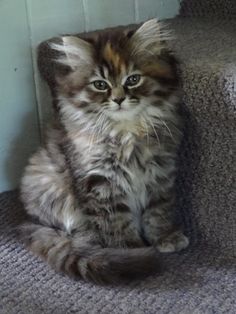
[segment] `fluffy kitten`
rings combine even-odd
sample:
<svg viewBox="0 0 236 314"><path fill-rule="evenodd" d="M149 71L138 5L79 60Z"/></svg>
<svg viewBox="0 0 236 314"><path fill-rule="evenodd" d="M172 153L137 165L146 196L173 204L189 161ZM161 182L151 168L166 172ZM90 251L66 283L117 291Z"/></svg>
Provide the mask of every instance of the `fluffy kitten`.
<svg viewBox="0 0 236 314"><path fill-rule="evenodd" d="M188 240L177 227L173 225L174 188L176 168L176 152L180 139L180 121L177 111L179 99L179 91L176 61L165 45L166 36L157 20L150 20L134 31L105 32L86 39L70 36L61 37L61 42L51 46L59 55L57 61L68 70L65 74L57 77L57 106L58 112L55 125L49 130L46 142L30 160L22 180L21 191L22 198L26 211L32 218L33 222L27 224L23 227L29 248L42 257L58 271L63 271L73 276L77 276L99 282L114 281L124 277L147 273L153 270L157 264L156 252L172 252L181 250L188 245Z"/></svg>

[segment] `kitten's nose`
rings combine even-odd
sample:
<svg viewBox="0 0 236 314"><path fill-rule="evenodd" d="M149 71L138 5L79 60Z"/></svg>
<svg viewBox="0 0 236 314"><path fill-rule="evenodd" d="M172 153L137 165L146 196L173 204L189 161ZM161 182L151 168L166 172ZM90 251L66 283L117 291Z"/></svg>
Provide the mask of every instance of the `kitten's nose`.
<svg viewBox="0 0 236 314"><path fill-rule="evenodd" d="M119 97L121 98L117 98L113 99L113 101L120 105L121 105L121 104L125 99L125 97Z"/></svg>

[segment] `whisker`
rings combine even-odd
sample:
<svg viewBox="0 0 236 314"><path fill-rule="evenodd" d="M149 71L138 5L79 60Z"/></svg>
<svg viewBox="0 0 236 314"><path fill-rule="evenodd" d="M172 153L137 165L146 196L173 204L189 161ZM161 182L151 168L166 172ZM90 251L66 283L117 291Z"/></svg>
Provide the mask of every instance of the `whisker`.
<svg viewBox="0 0 236 314"><path fill-rule="evenodd" d="M158 135L152 122L151 119L148 119L149 123L150 121L151 127L152 127L156 137L158 141L160 147L160 140Z"/></svg>
<svg viewBox="0 0 236 314"><path fill-rule="evenodd" d="M143 119L145 126L146 132L147 142L148 147L150 143L150 142L148 130L147 123L146 119L143 117Z"/></svg>
<svg viewBox="0 0 236 314"><path fill-rule="evenodd" d="M91 150L93 141L94 141L95 136L99 135L98 134L97 132L96 134L96 130L99 125L99 124L103 117L104 112L102 111L104 110L99 110L98 114L97 115L98 119L95 121L95 125L91 128L92 132L89 138L89 153ZM97 142L97 139L96 140Z"/></svg>
<svg viewBox="0 0 236 314"><path fill-rule="evenodd" d="M173 141L175 142L175 140L171 131L166 122L161 119L158 117L156 118L164 125L168 132Z"/></svg>

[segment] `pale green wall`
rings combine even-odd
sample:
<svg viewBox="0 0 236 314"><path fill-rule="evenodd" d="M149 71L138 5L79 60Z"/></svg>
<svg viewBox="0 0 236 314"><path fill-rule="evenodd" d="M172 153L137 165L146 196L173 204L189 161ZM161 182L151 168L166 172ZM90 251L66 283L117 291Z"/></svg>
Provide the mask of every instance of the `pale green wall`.
<svg viewBox="0 0 236 314"><path fill-rule="evenodd" d="M46 86L40 79L37 71L35 49L38 43L50 37L65 33L76 33L105 27L138 22L154 17L159 17L160 19L173 17L178 13L179 5L179 0L0 0L0 129L0 191L11 189L17 186L23 168L28 158L39 144L39 128L44 126L44 121L47 121L50 114L50 97Z"/></svg>
<svg viewBox="0 0 236 314"><path fill-rule="evenodd" d="M28 157L38 144L39 140L38 125L34 83L32 69L31 53L29 31L27 21L26 9L24 0L1 0L0 3L0 191L14 188L17 184L23 167Z"/></svg>

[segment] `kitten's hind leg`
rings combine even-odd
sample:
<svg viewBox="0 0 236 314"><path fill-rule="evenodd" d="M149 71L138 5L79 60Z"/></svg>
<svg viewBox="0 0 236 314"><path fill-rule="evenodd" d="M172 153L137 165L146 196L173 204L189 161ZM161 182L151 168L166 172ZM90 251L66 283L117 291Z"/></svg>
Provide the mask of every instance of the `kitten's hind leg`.
<svg viewBox="0 0 236 314"><path fill-rule="evenodd" d="M31 216L35 218L45 225L59 227L63 226L68 232L74 229L77 225L79 218L78 216L79 212L77 209L76 201L71 187L69 173L65 166L60 168L56 162L50 158L50 153L43 148L32 157L23 177L21 185L21 196L26 212ZM56 159L60 158L59 152Z"/></svg>

